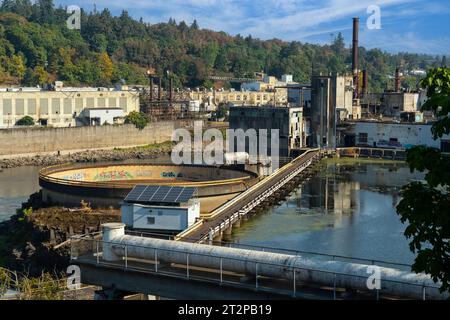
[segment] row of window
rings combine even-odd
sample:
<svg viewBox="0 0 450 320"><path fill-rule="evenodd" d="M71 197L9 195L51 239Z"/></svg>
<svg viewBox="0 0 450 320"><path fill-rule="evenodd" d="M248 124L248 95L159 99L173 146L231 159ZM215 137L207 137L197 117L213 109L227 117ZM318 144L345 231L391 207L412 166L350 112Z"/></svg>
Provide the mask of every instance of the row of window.
<svg viewBox="0 0 450 320"><path fill-rule="evenodd" d="M49 105L50 107L51 114L64 114L68 115L73 113L74 111L79 113L83 108L100 108L104 107L113 108L118 106L126 111L127 109L127 98L119 98L119 102L117 106L117 98L97 98L97 103L95 106L95 98L62 98L64 99L56 98L47 99L49 98L33 99L24 99L21 98L17 99L4 99L0 100L0 107L3 106L3 115L26 115L24 114L32 115L36 115L39 109L39 114L49 114ZM13 101L15 107L13 113ZM36 105L38 101L40 105Z"/></svg>

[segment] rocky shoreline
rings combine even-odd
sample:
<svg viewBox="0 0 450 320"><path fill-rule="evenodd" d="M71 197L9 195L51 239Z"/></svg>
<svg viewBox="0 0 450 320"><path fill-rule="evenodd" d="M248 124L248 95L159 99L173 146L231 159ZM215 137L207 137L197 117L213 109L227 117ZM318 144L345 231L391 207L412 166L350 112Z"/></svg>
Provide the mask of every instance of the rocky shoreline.
<svg viewBox="0 0 450 320"><path fill-rule="evenodd" d="M90 233L99 231L103 223L120 221L120 211L112 209L91 209L87 207L81 208L43 207L40 193L36 193L31 196L27 203L23 203L20 210L8 220L0 223L0 266L11 270L21 272L33 277L39 276L43 272L58 273L63 272L69 263L70 251L70 237L76 234Z"/></svg>
<svg viewBox="0 0 450 320"><path fill-rule="evenodd" d="M0 168L11 168L23 166L48 166L67 163L79 162L83 163L92 162L98 162L121 161L135 159L153 159L162 155L169 155L172 149L173 145L170 141L166 143L149 145L147 146L137 147L122 149L96 150L89 150L61 155L56 154L48 155L39 155L35 156L0 159Z"/></svg>

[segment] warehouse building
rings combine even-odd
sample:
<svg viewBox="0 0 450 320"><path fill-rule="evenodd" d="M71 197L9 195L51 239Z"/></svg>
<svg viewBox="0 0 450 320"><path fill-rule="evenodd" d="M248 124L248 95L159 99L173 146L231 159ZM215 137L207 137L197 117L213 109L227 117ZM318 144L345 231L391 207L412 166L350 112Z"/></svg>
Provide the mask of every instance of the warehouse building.
<svg viewBox="0 0 450 320"><path fill-rule="evenodd" d="M117 109L122 110L123 115L114 117L113 116L112 123L120 123L127 114L133 111L139 111L140 108L138 92L113 90L105 88L64 88L58 87L53 91L49 91L36 88L30 88L0 89L0 128L9 128L15 126L18 120L26 116L31 116L37 125L57 127L67 127L81 125L92 125L92 123L85 123L84 115L91 110L98 108L97 117L108 119L108 124L111 120L108 114L118 114ZM94 122L94 124L105 124L100 119L99 122ZM99 116L100 113L104 114Z"/></svg>

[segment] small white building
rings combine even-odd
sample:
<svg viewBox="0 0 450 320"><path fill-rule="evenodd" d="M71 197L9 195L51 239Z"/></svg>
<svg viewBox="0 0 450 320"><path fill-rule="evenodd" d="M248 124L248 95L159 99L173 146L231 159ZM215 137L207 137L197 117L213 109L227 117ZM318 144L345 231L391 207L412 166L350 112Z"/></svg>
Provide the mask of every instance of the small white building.
<svg viewBox="0 0 450 320"><path fill-rule="evenodd" d="M81 125L89 125L96 126L94 125L115 124L123 124L125 115L123 109L119 108L85 108L80 114L78 119Z"/></svg>
<svg viewBox="0 0 450 320"><path fill-rule="evenodd" d="M186 229L196 222L200 215L200 203L197 197L197 188L187 187L143 185L136 185L123 201L121 209L122 222L129 228L140 230L146 230L168 232L180 232Z"/></svg>

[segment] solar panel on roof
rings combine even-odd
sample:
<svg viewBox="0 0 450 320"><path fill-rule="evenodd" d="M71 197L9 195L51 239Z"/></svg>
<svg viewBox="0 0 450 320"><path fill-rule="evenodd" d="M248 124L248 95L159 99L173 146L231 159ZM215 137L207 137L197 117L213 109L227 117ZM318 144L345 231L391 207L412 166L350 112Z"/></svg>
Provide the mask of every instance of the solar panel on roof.
<svg viewBox="0 0 450 320"><path fill-rule="evenodd" d="M125 199L125 201L137 201L137 200L142 193L146 188L146 186L140 185L136 185L132 190L127 196Z"/></svg>
<svg viewBox="0 0 450 320"><path fill-rule="evenodd" d="M186 202L190 200L196 191L196 189L191 187L182 187L160 186L150 186L137 185L133 189L127 196L124 201L150 202L171 203L175 203Z"/></svg>

